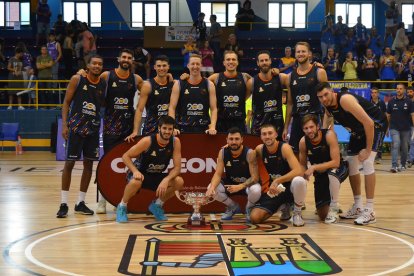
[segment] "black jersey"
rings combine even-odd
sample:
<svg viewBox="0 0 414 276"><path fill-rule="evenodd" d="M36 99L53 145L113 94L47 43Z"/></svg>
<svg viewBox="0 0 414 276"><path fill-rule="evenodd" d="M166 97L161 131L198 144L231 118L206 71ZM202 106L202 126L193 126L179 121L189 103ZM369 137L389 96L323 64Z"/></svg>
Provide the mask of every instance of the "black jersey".
<svg viewBox="0 0 414 276"><path fill-rule="evenodd" d="M218 118L226 120L227 119L240 119L245 120L246 116L245 105L246 89L246 85L245 80L243 74L239 72L236 77L226 77L224 73L219 73L216 84L216 92L218 112Z"/></svg>
<svg viewBox="0 0 414 276"><path fill-rule="evenodd" d="M322 136L321 139L318 144L313 144L310 139L306 136L303 137L305 137L305 141L308 159L311 164L319 164L327 162L331 160L330 151L330 149L326 139L327 129L321 129L320 132Z"/></svg>
<svg viewBox="0 0 414 276"><path fill-rule="evenodd" d="M240 155L234 158L229 147L223 148L223 159L225 170L225 177L223 180L225 184L237 184L244 183L250 176L249 164L247 159L247 155L250 149L243 145L243 149Z"/></svg>
<svg viewBox="0 0 414 276"><path fill-rule="evenodd" d="M152 134L150 137L151 141L151 145L145 152L141 153L139 157L133 162L137 168L141 173L146 174L163 173L167 168L172 157L174 148L174 136L171 137L168 144L164 147L160 146L157 141L156 134Z"/></svg>
<svg viewBox="0 0 414 276"><path fill-rule="evenodd" d="M150 80L151 86L151 92L146 103L146 118L144 127L143 131L143 135L151 134L156 132L158 128L158 122L161 116L168 115L168 111L171 93L174 82L168 82L165 84L160 84L153 79Z"/></svg>
<svg viewBox="0 0 414 276"><path fill-rule="evenodd" d="M115 70L109 71L107 92L105 100L106 104L104 120L104 134L120 136L128 135L132 132L134 117L134 97L136 92L135 75L130 73L125 79L118 76Z"/></svg>
<svg viewBox="0 0 414 276"><path fill-rule="evenodd" d="M363 125L350 112L344 110L340 104L341 97L344 95L351 95L356 98L356 99L364 110L368 115L374 122L375 128L381 129L382 131L386 131L388 124L386 116L378 107L368 100L358 95L350 93L337 93L337 107L325 107L333 116L336 123L340 124L353 134L364 134L365 132Z"/></svg>
<svg viewBox="0 0 414 276"><path fill-rule="evenodd" d="M252 104L253 119L252 124L252 129L254 129L254 133L260 133L260 127L264 124L269 123L275 125L278 131L281 128L283 128L283 121L282 98L282 87L279 76L272 76L272 80L266 81L262 80L257 74L253 79Z"/></svg>
<svg viewBox="0 0 414 276"><path fill-rule="evenodd" d="M106 84L104 80L100 79L95 83L91 82L88 78L80 76L79 82L75 91L70 108L68 119L68 126L71 131L84 137L90 135L99 131L101 118L100 113L101 106L103 102L104 92L106 88Z"/></svg>
<svg viewBox="0 0 414 276"><path fill-rule="evenodd" d="M279 140L277 149L275 153L269 153L269 152L264 144L262 150L262 159L264 164L271 179L271 182L278 177L286 174L291 170L288 163L284 158L282 154L282 147L285 143Z"/></svg>
<svg viewBox="0 0 414 276"><path fill-rule="evenodd" d="M178 126L187 127L199 127L203 126L207 127L210 123L209 108L210 107L209 94L208 79L204 78L197 84L192 84L187 81L180 81L180 98L177 107L177 122Z"/></svg>
<svg viewBox="0 0 414 276"><path fill-rule="evenodd" d="M322 107L317 96L316 86L319 83L317 73L318 68L312 65L311 69L307 73L303 75L298 74L297 69L292 72L290 76L290 84L291 94L293 105L292 112L292 116L298 116L302 117L309 113L318 114L322 114Z"/></svg>

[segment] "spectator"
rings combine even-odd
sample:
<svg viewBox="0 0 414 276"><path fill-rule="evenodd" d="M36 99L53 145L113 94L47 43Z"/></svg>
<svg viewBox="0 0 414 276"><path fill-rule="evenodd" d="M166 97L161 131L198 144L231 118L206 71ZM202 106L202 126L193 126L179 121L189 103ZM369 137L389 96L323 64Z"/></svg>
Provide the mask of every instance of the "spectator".
<svg viewBox="0 0 414 276"><path fill-rule="evenodd" d="M236 15L236 27L241 31L248 31L252 30L252 23L255 17L255 15L253 9L251 9L251 2L250 0L246 0L243 4L242 9L241 7Z"/></svg>
<svg viewBox="0 0 414 276"><path fill-rule="evenodd" d="M52 79L52 74L53 60L51 56L49 55L47 47L45 45L41 47L41 54L37 57L36 61L36 65L38 70L38 77L39 81L38 85L39 91L39 104L43 104L42 105L41 109L46 109L44 105L48 105L52 103L50 92L48 89L51 87L50 82L46 82Z"/></svg>
<svg viewBox="0 0 414 276"><path fill-rule="evenodd" d="M66 32L68 24L67 22L63 20L63 18L62 14L59 14L57 17L57 21L55 22L53 27L55 35L56 35L56 41L57 41L61 44L65 43L64 42L65 37L67 33Z"/></svg>
<svg viewBox="0 0 414 276"><path fill-rule="evenodd" d="M217 16L213 14L213 15L210 16L211 28L210 27L209 42L210 46L214 53L214 67L215 71L220 71L222 66L222 61L220 45L221 41L221 38L223 31L222 31L220 23L217 22Z"/></svg>
<svg viewBox="0 0 414 276"><path fill-rule="evenodd" d="M213 61L215 54L215 53L212 48L209 47L209 41L205 41L203 47L200 48L200 53L202 57L202 65L201 72L203 77L208 77L215 72L213 67L214 61Z"/></svg>
<svg viewBox="0 0 414 276"><path fill-rule="evenodd" d="M94 36L90 31L86 23L83 23L83 32L81 33L82 37L83 55L83 57L85 64L88 64L88 61L91 56L96 55L96 41Z"/></svg>
<svg viewBox="0 0 414 276"><path fill-rule="evenodd" d="M324 60L323 61L324 67L327 73L328 80L338 80L338 71L339 67L338 54L337 52L336 54L333 48L328 48L328 53Z"/></svg>
<svg viewBox="0 0 414 276"><path fill-rule="evenodd" d="M411 168L414 162L414 125L412 125L411 128L410 139L409 152L407 164L408 168ZM412 86L411 86L407 88L407 98L411 99L412 105L414 105L414 87Z"/></svg>
<svg viewBox="0 0 414 276"><path fill-rule="evenodd" d="M77 41L74 48L77 61L78 68L85 68L86 64L84 60L83 45L83 38L82 33L79 33L77 37Z"/></svg>
<svg viewBox="0 0 414 276"><path fill-rule="evenodd" d="M4 51L4 39L2 38L0 38L0 79L7 79L7 75L8 75L7 71L7 66L6 59L3 53ZM5 86L6 83L4 82L0 82L0 104L5 104L8 102L6 94L7 94L7 91L2 90Z"/></svg>
<svg viewBox="0 0 414 276"><path fill-rule="evenodd" d="M23 54L23 48L15 48L15 55L9 59L7 68L9 72L8 78L10 81L7 88L13 89L8 91L9 101L9 105L7 109L10 110L12 109L13 100L14 96L19 92L18 87L23 91L24 84L15 80L23 80L23 64L22 60ZM21 96L17 96L18 106L18 110L24 110L22 103Z"/></svg>
<svg viewBox="0 0 414 276"><path fill-rule="evenodd" d="M342 51L342 50L346 45L346 37L348 33L348 27L346 24L342 23L343 19L342 16L338 16L337 18L338 22L334 25L335 35L335 48L336 52L340 54Z"/></svg>
<svg viewBox="0 0 414 276"><path fill-rule="evenodd" d="M396 61L394 56L391 55L391 48L389 47L385 47L384 52L384 56L383 54L380 58L379 67L380 77L381 81L394 81L395 79L395 74L394 69ZM383 89L389 89L393 87L393 83L383 83L382 86Z"/></svg>
<svg viewBox="0 0 414 276"><path fill-rule="evenodd" d="M358 80L357 71L357 61L355 61L353 57L353 53L351 51L347 53L346 59L342 66L342 72L344 72L344 80L348 80L349 81L354 80Z"/></svg>
<svg viewBox="0 0 414 276"><path fill-rule="evenodd" d="M385 28L384 45L387 45L387 40L390 35L394 41L394 39L396 34L398 23L399 13L397 5L395 1L390 1L390 5L386 11L385 10L385 15L386 21Z"/></svg>
<svg viewBox="0 0 414 276"><path fill-rule="evenodd" d="M189 59L192 54L194 54L198 53L198 49L196 43L194 42L194 38L192 35L188 35L187 37L187 41L184 45L183 49L182 50L182 54L184 57L184 68L187 68L187 66Z"/></svg>
<svg viewBox="0 0 414 276"><path fill-rule="evenodd" d="M372 81L376 81L378 78L378 61L372 50L369 47L366 51L366 54L363 58L361 68L361 79L363 80Z"/></svg>
<svg viewBox="0 0 414 276"><path fill-rule="evenodd" d="M321 42L322 60L324 60L327 54L328 47L329 48L335 48L335 38L334 36L335 32L332 18L329 15L325 17L325 23L321 31Z"/></svg>
<svg viewBox="0 0 414 276"><path fill-rule="evenodd" d="M347 35L345 38L344 48L343 46L342 51L340 54L340 60L341 62L345 60L347 53L351 51L355 56L356 52L355 51L356 39L354 35L354 29L349 27Z"/></svg>
<svg viewBox="0 0 414 276"><path fill-rule="evenodd" d="M224 50L227 51L232 51L236 53L238 57L239 63L241 62L241 58L243 57L244 53L239 44L237 38L235 34L230 34L228 37L228 43L225 45Z"/></svg>
<svg viewBox="0 0 414 276"><path fill-rule="evenodd" d="M377 31L376 27L372 27L369 35L368 36L367 47L370 48L376 57L380 57L382 53L383 40L382 39L381 35L378 34Z"/></svg>
<svg viewBox="0 0 414 276"><path fill-rule="evenodd" d="M367 46L366 45L368 37L367 31L365 25L364 26L361 22L361 16L357 17L357 22L358 22L354 27L355 36L356 40L356 44L355 45L356 49L357 57L360 57L364 55L365 51Z"/></svg>
<svg viewBox="0 0 414 276"><path fill-rule="evenodd" d="M51 13L48 3L47 5L47 0L41 0L39 3L37 10L37 28L36 41L36 45L39 45L40 40L40 36L42 35L44 40L47 40L50 30L50 21Z"/></svg>
<svg viewBox="0 0 414 276"><path fill-rule="evenodd" d="M410 61L414 60L414 43L410 43L412 44L408 45L407 49L404 53L404 55L407 55Z"/></svg>
<svg viewBox="0 0 414 276"><path fill-rule="evenodd" d="M133 60L134 69L135 73L141 76L142 78L142 73L143 69L145 71L145 75L147 80L150 79L150 64L151 56L149 52L145 49L139 46L137 46L134 50L134 62Z"/></svg>
<svg viewBox="0 0 414 276"><path fill-rule="evenodd" d="M22 91L17 93L16 95L19 96L27 93L28 95L28 104L29 106L33 104L34 106L36 103L36 84L35 80L37 80L37 79L34 73L34 69L32 68L27 68L28 80L28 82L24 84L24 85L26 89Z"/></svg>
<svg viewBox="0 0 414 276"><path fill-rule="evenodd" d="M397 29L396 35L394 41L392 45L392 50L395 50L395 57L397 61L401 58L403 53L405 52L406 48L409 44L409 40L405 33L405 31L404 22L400 22L398 26L398 31Z"/></svg>
<svg viewBox="0 0 414 276"><path fill-rule="evenodd" d="M404 55L402 56L402 60L396 64L396 71L397 75L396 79L399 81L406 81L408 80L408 76L410 73L410 67L409 60L408 56Z"/></svg>
<svg viewBox="0 0 414 276"><path fill-rule="evenodd" d="M202 42L206 40L207 36L207 28L206 24L204 20L205 19L205 15L203 12L199 12L197 20L193 23L193 26L190 31L191 34L194 30L195 28L196 32L196 41L198 42Z"/></svg>
<svg viewBox="0 0 414 276"><path fill-rule="evenodd" d="M385 114L386 112L386 106L383 100L380 99L379 94L379 89L375 86L371 88L371 102L376 106ZM382 147L378 147L376 158L375 157L376 164L381 164L382 162ZM382 146L382 141L381 144Z"/></svg>
<svg viewBox="0 0 414 276"><path fill-rule="evenodd" d="M23 70L25 70L25 68L33 68L33 58L29 51L28 51L27 47L25 43L21 41L20 41L16 44L16 48L21 48L23 51L22 61L23 63ZM23 72L23 74L26 74L26 72Z"/></svg>
<svg viewBox="0 0 414 276"><path fill-rule="evenodd" d="M49 56L51 57L53 61L52 72L52 80L56 80L55 81L59 79L58 72L59 74L59 63L62 57L62 52L60 43L56 41L56 37L54 33L52 31L49 35L49 41L46 46L48 51ZM58 82L52 82L54 83L51 83L50 87L54 89L51 96L52 103L55 104L60 103L58 99L58 93L61 93L57 90L58 86Z"/></svg>
<svg viewBox="0 0 414 276"><path fill-rule="evenodd" d="M65 65L65 79L70 79L73 74L74 74L73 65L73 58L75 53L73 40L74 38L74 32L70 29L64 40L63 45L62 56L63 54L63 61Z"/></svg>
<svg viewBox="0 0 414 276"><path fill-rule="evenodd" d="M288 74L292 72L296 67L296 60L293 56L292 58L292 51L291 47L287 46L289 47L285 47L285 56L280 59L278 66L280 72L283 73Z"/></svg>

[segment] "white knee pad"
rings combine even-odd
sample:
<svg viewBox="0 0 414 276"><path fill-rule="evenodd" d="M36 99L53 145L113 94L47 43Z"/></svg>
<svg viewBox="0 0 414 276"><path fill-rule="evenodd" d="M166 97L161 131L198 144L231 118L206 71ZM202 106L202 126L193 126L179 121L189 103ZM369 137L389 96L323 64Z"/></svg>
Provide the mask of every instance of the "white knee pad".
<svg viewBox="0 0 414 276"><path fill-rule="evenodd" d="M214 199L220 202L224 202L228 197L228 194L227 196L225 188L222 183L220 183L216 188L216 193L214 195ZM210 183L208 187L210 187L211 184Z"/></svg>
<svg viewBox="0 0 414 276"><path fill-rule="evenodd" d="M359 168L360 162L358 158L358 155L354 155L352 156L348 156L347 161L348 159L349 169L349 176L353 176L359 174Z"/></svg>
<svg viewBox="0 0 414 276"><path fill-rule="evenodd" d="M255 203L260 199L261 195L261 185L258 183L255 184L251 186L246 188L246 192L248 196L248 201L254 204Z"/></svg>
<svg viewBox="0 0 414 276"><path fill-rule="evenodd" d="M375 172L374 163L377 152L371 151L371 153L369 157L364 161L363 162L363 171L364 175L370 175L374 173Z"/></svg>
<svg viewBox="0 0 414 276"><path fill-rule="evenodd" d="M290 189L294 197L294 200L296 204L300 206L304 204L306 196L307 184L307 182L303 177L297 176L292 179Z"/></svg>

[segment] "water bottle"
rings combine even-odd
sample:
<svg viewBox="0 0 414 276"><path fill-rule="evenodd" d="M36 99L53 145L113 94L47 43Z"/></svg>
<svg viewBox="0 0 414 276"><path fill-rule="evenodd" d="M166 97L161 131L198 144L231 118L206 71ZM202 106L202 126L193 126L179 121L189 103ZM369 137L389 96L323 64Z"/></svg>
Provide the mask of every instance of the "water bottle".
<svg viewBox="0 0 414 276"><path fill-rule="evenodd" d="M22 137L18 136L18 140L16 142L16 155L20 155L23 154L23 150L22 145L21 138Z"/></svg>

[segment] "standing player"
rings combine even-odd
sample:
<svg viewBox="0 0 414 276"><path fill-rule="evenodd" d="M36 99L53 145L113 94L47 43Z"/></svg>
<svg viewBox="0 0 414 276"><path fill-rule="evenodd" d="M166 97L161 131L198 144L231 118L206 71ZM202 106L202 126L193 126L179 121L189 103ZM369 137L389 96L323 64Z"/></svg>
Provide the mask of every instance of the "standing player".
<svg viewBox="0 0 414 276"><path fill-rule="evenodd" d="M328 82L318 84L316 88L318 98L325 108L324 123L324 127L328 128L328 117L332 117L338 123L344 126L351 133L348 150L349 173L349 177L354 197L354 205L344 214L340 215L341 218L355 218L354 224L364 225L376 222L374 209L375 175L374 162L377 150L382 144L383 138L388 126L386 115L370 101L360 96L345 92L339 93L334 93ZM361 162L365 177L366 205L364 209L362 208L361 187L361 182L359 168Z"/></svg>
<svg viewBox="0 0 414 276"><path fill-rule="evenodd" d="M298 63L297 69L290 73L289 83L290 89L287 96L287 102L286 119L283 134L283 140L287 141L289 123L292 123L289 143L292 147L294 152L298 153L299 148L298 147L300 139L304 136L302 129L301 121L303 116L310 113L318 115L322 115L323 111L317 97L315 88L318 83L327 81L327 75L325 70L315 65L311 64L309 58L311 51L310 45L306 42L298 42L295 47L295 57Z"/></svg>
<svg viewBox="0 0 414 276"><path fill-rule="evenodd" d="M155 191L158 198L149 205L148 210L155 216L156 220L167 220L162 207L164 203L174 195L174 192L179 190L183 187L184 181L179 175L181 166L181 144L179 139L173 136L175 120L168 116L162 116L159 121L158 133L143 138L123 155L123 160L129 171L127 175L127 179L128 183L125 188L122 200L117 207L116 217L116 221L122 223L128 221L127 212L127 203L141 188L145 188ZM163 173L168 166L171 158L175 167L168 173ZM134 162L131 159L136 158Z"/></svg>
<svg viewBox="0 0 414 276"><path fill-rule="evenodd" d="M253 115L251 133L255 135L260 135L260 127L265 124L271 124L275 126L279 137L281 136L284 128L283 112L282 107L282 96L283 92L282 88L282 84L287 84L288 79L288 75L284 74L273 75L271 65L271 59L270 52L266 51L260 51L257 55L257 62L260 72L253 78L247 82L248 91L252 91L252 107Z"/></svg>
<svg viewBox="0 0 414 276"><path fill-rule="evenodd" d="M305 177L308 181L313 174L315 178L314 185L314 190L315 202L319 218L328 224L335 223L339 220L338 211L338 201L340 185L348 176L348 169L347 164L341 159L338 141L335 132L327 129L320 129L319 124L319 118L313 114L308 114L303 117L302 123L305 136L301 138L299 145L299 160L302 166L306 168ZM308 159L311 165L307 167Z"/></svg>
<svg viewBox="0 0 414 276"><path fill-rule="evenodd" d="M276 212L282 204L289 204L294 201L294 209L292 221L293 226L303 226L304 222L302 218L302 207L304 203L306 195L306 180L300 175L303 175L303 170L298 160L294 154L291 148L287 143L277 140L277 134L275 126L270 124L266 124L261 127L261 140L264 142L256 147L256 154L263 162L269 174L270 179L266 193L262 194L259 200L252 209L250 215L251 222L255 224L264 222Z"/></svg>
<svg viewBox="0 0 414 276"><path fill-rule="evenodd" d="M168 110L172 88L175 81L170 81L169 67L169 58L164 55L160 55L155 58L154 68L156 72L156 76L143 84L140 92L140 96L135 114L132 133L127 138L128 142L132 142L134 138L138 135L144 109L146 109L147 114L142 133L143 136L149 135L157 132L159 119L163 116L168 115Z"/></svg>
<svg viewBox="0 0 414 276"><path fill-rule="evenodd" d="M83 169L80 186L80 190L77 204L75 206L75 213L87 215L92 215L95 213L85 205L85 199L92 173L93 161L98 160L99 156L99 132L101 119L100 116L100 110L104 92L106 88L106 83L100 76L103 66L103 60L100 56L94 55L89 58L87 68L89 69L86 77L78 75L72 76L67 88L62 110L62 135L67 142L66 147L66 160L62 174L61 203L57 216L59 218L63 218L67 216L68 210L68 197L71 181L71 176L75 161L80 159L83 152Z"/></svg>
<svg viewBox="0 0 414 276"><path fill-rule="evenodd" d="M231 220L234 214L240 211L239 204L234 201L230 198L230 194L247 194L247 203L246 208L247 220L249 220L248 215L249 211L259 199L261 195L261 186L258 182L258 171L255 151L243 145L243 139L241 130L237 127L233 127L228 130L227 140L227 145L220 150L218 156L216 170L210 184L207 189L206 196L214 195L215 200L222 202L227 206L225 213L221 216L221 220Z"/></svg>
<svg viewBox="0 0 414 276"><path fill-rule="evenodd" d="M188 80L180 80L174 84L171 96L168 115L176 119L178 127L177 134L181 132L188 133L197 133L204 132L214 136L217 132L216 130L217 116L217 104L215 88L211 81L201 76L201 56L197 55L191 55L187 66L190 72L190 76ZM211 113L211 117L209 114L209 108Z"/></svg>

